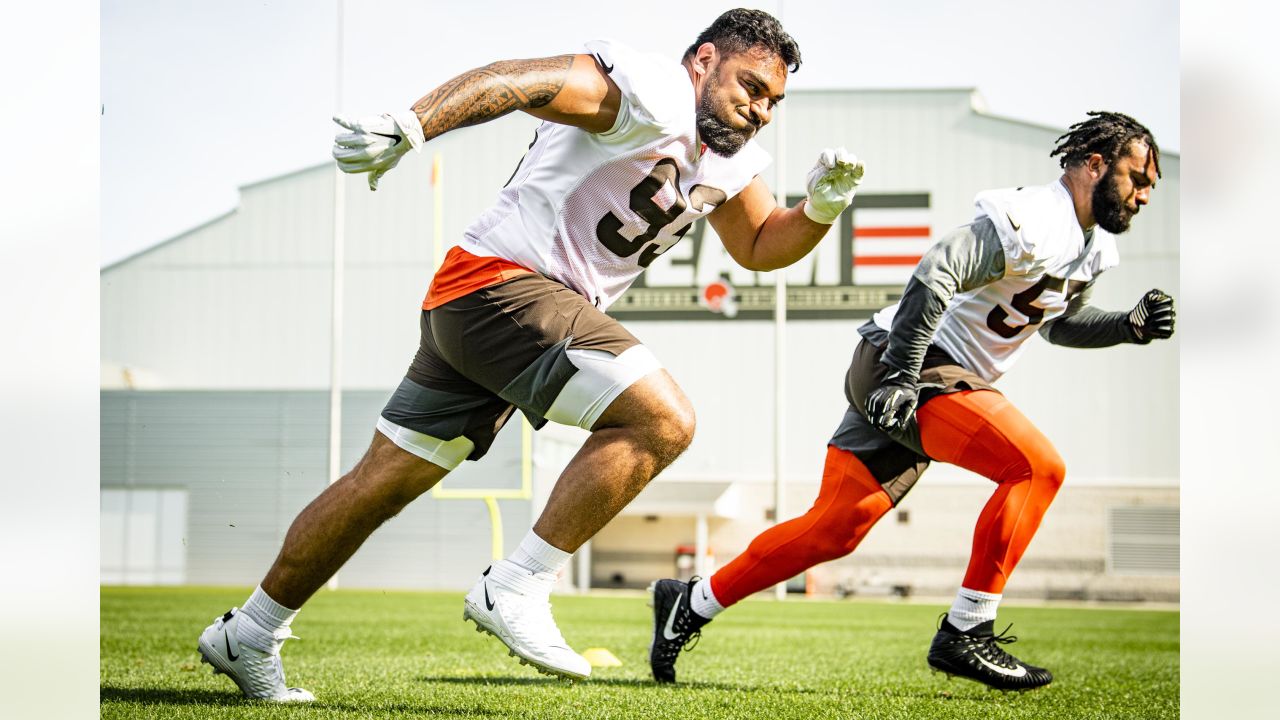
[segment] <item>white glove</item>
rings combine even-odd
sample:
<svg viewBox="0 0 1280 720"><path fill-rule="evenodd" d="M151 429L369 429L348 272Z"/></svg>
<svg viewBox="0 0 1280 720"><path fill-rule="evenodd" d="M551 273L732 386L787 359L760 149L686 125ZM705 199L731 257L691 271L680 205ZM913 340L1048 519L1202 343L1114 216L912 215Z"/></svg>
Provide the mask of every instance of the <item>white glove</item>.
<svg viewBox="0 0 1280 720"><path fill-rule="evenodd" d="M333 117L334 122L351 132L336 135L332 154L339 168L346 173L369 173L368 181L371 190L376 191L377 184L381 176L396 166L400 159L410 148L419 149L426 141L416 114L410 110L398 112L365 117L355 121L339 116Z"/></svg>
<svg viewBox="0 0 1280 720"><path fill-rule="evenodd" d="M864 174L864 167L855 155L842 148L824 149L820 154L817 164L809 171L806 182L808 198L803 209L807 217L817 223L832 224L851 203Z"/></svg>

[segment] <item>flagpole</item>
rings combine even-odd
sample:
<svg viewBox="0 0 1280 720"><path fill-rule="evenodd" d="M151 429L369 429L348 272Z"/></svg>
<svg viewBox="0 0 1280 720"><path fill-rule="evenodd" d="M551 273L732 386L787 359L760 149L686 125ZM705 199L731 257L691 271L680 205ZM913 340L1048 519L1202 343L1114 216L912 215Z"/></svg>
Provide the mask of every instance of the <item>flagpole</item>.
<svg viewBox="0 0 1280 720"><path fill-rule="evenodd" d="M785 400L787 295L787 283L786 268L775 270L775 319L774 438L773 491L774 525L783 522L784 502L785 432ZM775 189L778 207L787 207L785 111L780 104L774 108L776 133L775 160ZM779 601L786 598L786 579L775 587L775 596ZM783 0L778 1L778 21L783 22Z"/></svg>
<svg viewBox="0 0 1280 720"><path fill-rule="evenodd" d="M341 476L342 370L342 360L345 248L345 189L343 173L334 166L333 239L331 303L330 369L328 471L328 483L332 486ZM334 80L334 115L341 115L343 100L343 10L343 0L336 0L336 53ZM338 589L338 575L336 571L326 585L331 590Z"/></svg>

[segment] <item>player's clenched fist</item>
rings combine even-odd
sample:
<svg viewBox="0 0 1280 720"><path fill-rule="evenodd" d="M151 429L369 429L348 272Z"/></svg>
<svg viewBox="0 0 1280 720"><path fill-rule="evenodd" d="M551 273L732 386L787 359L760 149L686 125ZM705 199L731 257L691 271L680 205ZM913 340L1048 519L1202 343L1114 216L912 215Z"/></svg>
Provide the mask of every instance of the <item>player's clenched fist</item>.
<svg viewBox="0 0 1280 720"><path fill-rule="evenodd" d="M842 148L828 149L821 151L818 161L808 174L806 183L807 199L803 209L806 216L815 222L831 225L851 203L857 188L863 178L864 167L854 154Z"/></svg>
<svg viewBox="0 0 1280 720"><path fill-rule="evenodd" d="M332 120L350 132L337 134L332 154L341 170L348 173L369 173L369 187L375 191L380 177L395 166L403 155L411 148L416 149L425 143L425 137L416 115L412 110L366 117L353 121L347 118L335 116Z"/></svg>
<svg viewBox="0 0 1280 720"><path fill-rule="evenodd" d="M1146 344L1157 338L1166 339L1174 335L1175 315L1174 299L1159 289L1152 289L1146 293L1129 315L1129 321L1138 344Z"/></svg>
<svg viewBox="0 0 1280 720"><path fill-rule="evenodd" d="M887 376L879 387L870 392L866 401L866 410L869 421L876 427L886 432L905 427L916 407L918 396L916 385L904 372L896 371Z"/></svg>

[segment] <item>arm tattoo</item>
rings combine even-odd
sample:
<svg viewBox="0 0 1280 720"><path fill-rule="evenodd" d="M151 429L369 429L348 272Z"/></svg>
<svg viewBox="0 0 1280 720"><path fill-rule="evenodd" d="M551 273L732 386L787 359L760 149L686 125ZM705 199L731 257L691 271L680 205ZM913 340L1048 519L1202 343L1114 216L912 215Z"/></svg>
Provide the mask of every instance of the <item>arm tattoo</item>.
<svg viewBox="0 0 1280 720"><path fill-rule="evenodd" d="M425 136L428 140L452 129L483 123L518 109L544 107L557 95L565 84L574 55L563 55L542 59L500 61L465 73L447 82L418 101L413 107L421 121Z"/></svg>

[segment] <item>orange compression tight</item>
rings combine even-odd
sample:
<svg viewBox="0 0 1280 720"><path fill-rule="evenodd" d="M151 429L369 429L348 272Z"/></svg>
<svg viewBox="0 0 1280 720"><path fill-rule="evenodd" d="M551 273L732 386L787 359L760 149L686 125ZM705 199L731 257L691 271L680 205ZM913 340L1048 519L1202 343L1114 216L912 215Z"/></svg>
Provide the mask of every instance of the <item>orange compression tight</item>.
<svg viewBox="0 0 1280 720"><path fill-rule="evenodd" d="M995 481L998 486L977 520L970 560L962 586L982 592L1001 593L1010 574L1027 548L1064 478L1064 463L1048 439L1010 402L998 392L977 390L941 395L929 401L916 412L923 448L931 458L965 468Z"/></svg>
<svg viewBox="0 0 1280 720"><path fill-rule="evenodd" d="M892 507L892 502L864 465L853 453L829 446L819 495L813 506L802 516L774 526L757 536L743 553L713 575L710 580L712 591L721 605L727 607L752 594L789 579L817 564L844 556L853 551L877 520Z"/></svg>

